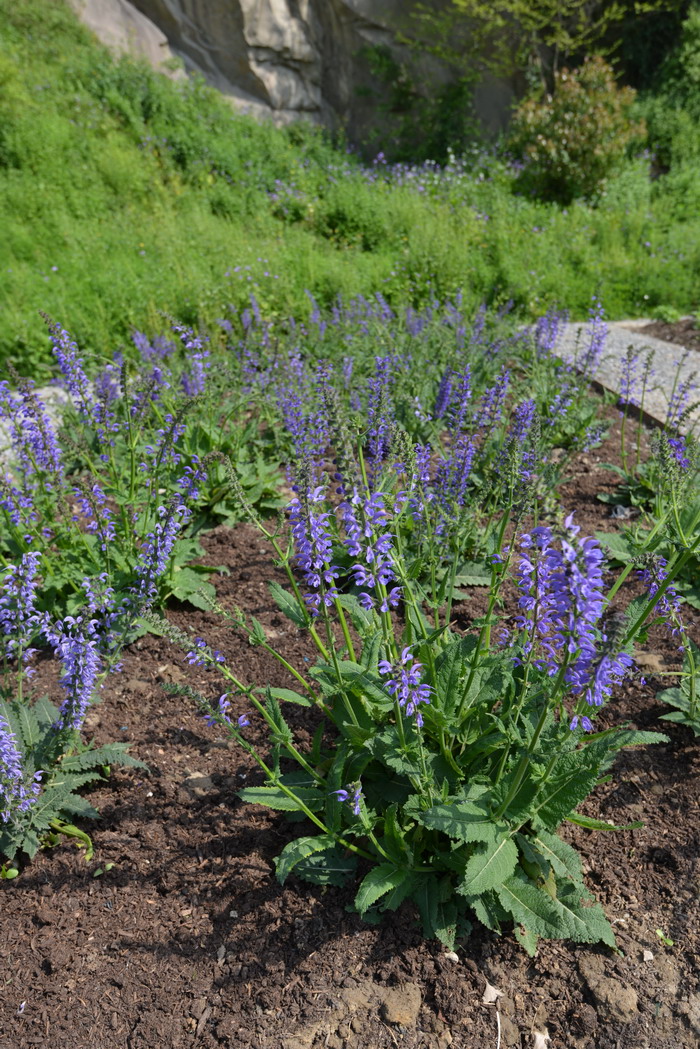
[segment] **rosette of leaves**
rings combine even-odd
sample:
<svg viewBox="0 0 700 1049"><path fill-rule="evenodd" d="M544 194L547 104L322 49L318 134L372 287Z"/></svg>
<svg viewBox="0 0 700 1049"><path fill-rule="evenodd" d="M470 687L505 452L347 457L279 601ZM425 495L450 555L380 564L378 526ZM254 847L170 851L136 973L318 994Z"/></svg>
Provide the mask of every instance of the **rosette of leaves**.
<svg viewBox="0 0 700 1049"><path fill-rule="evenodd" d="M74 731L56 731L59 710L45 697L30 705L18 702L4 702L3 711L20 752L24 774L28 782L39 772L41 789L34 803L23 812L14 812L8 823L0 822L0 855L11 861L21 852L31 860L42 846L55 843L63 835L75 840L80 847L84 847L86 860L92 858L93 848L88 834L74 824L74 820L99 818L98 810L80 793L81 788L107 778L111 764L147 768L143 762L127 753L128 743L113 742L97 747L84 746Z"/></svg>

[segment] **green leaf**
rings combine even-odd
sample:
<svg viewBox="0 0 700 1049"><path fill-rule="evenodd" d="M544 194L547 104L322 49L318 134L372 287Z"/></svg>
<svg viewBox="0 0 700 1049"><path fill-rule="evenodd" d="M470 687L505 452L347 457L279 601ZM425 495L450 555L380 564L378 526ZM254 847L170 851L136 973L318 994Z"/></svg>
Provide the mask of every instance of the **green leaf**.
<svg viewBox="0 0 700 1049"><path fill-rule="evenodd" d="M197 572L193 567L186 567L178 570L174 575L170 591L170 595L183 602L187 602L195 607L205 611L211 611L212 604L216 597L216 591L214 586L203 578L201 573Z"/></svg>
<svg viewBox="0 0 700 1049"><path fill-rule="evenodd" d="M556 835L544 830L540 830L536 837L531 842L550 865L556 874L561 877L569 877L576 881L580 880L582 876L581 860L577 852L569 845Z"/></svg>
<svg viewBox="0 0 700 1049"><path fill-rule="evenodd" d="M271 721L273 730L276 734L278 742L287 743L292 743L293 739L293 734L282 714L279 703L269 686L266 689L266 702L265 707Z"/></svg>
<svg viewBox="0 0 700 1049"><path fill-rule="evenodd" d="M496 889L499 901L506 911L512 916L513 920L523 926L530 934L549 939L568 938L576 938L567 913L561 907L551 896L535 885L522 872L517 872L503 884Z"/></svg>
<svg viewBox="0 0 700 1049"><path fill-rule="evenodd" d="M458 569L455 578L455 586L466 586L489 587L491 584L491 573L487 571L483 563L471 561L462 564Z"/></svg>
<svg viewBox="0 0 700 1049"><path fill-rule="evenodd" d="M247 802L266 806L276 811L300 811L298 804L279 787L273 786L260 786L240 789L239 798ZM292 792L312 811L322 810L325 800L324 796L317 790L310 788L294 787Z"/></svg>
<svg viewBox="0 0 700 1049"><path fill-rule="evenodd" d="M464 801L453 804L437 805L415 816L427 828L441 831L460 842L480 842L495 845L506 825L495 823L489 814L485 803Z"/></svg>
<svg viewBox="0 0 700 1049"><path fill-rule="evenodd" d="M373 613L363 608L358 599L355 595L345 594L340 594L337 599L341 607L350 613L351 620L355 628L361 636L372 627L374 619Z"/></svg>
<svg viewBox="0 0 700 1049"><path fill-rule="evenodd" d="M54 787L50 786L42 791L30 810L32 830L47 830L52 820L60 815L63 803L72 794L69 785L64 784Z"/></svg>
<svg viewBox="0 0 700 1049"><path fill-rule="evenodd" d="M372 869L364 878L359 888L354 901L356 909L360 914L364 914L372 905L384 895L394 889L404 881L409 874L409 870L387 863L383 863Z"/></svg>
<svg viewBox="0 0 700 1049"><path fill-rule="evenodd" d="M583 815L579 813L571 813L566 818L567 822L572 823L585 829L603 831L618 831L638 829L644 826L643 822L639 821L623 825L618 825Z"/></svg>
<svg viewBox="0 0 700 1049"><path fill-rule="evenodd" d="M412 851L409 847L397 819L398 804L390 804L384 812L384 820L382 846L392 859L399 863L406 863L410 865L412 861Z"/></svg>
<svg viewBox="0 0 700 1049"><path fill-rule="evenodd" d="M277 879L283 885L286 879L298 863L315 853L324 851L333 847L335 843L333 836L324 834L314 837L302 837L291 842L284 848L282 852L274 861L276 867Z"/></svg>
<svg viewBox="0 0 700 1049"><path fill-rule="evenodd" d="M275 699L293 703L300 706L309 707L313 706L313 702L310 698L300 694L292 690L284 688L270 688L270 693Z"/></svg>
<svg viewBox="0 0 700 1049"><path fill-rule="evenodd" d="M591 757L587 755L587 749L563 756L558 763L556 773L542 786L528 811L531 818L536 816L548 830L555 830L559 825L592 790L596 783L598 775L597 762L592 762Z"/></svg>
<svg viewBox="0 0 700 1049"><path fill-rule="evenodd" d="M596 531L595 535L605 552L614 560L622 563L626 563L631 560L635 553L635 546L631 541L619 534Z"/></svg>
<svg viewBox="0 0 700 1049"><path fill-rule="evenodd" d="M115 742L102 745L97 748L85 750L77 754L64 757L60 767L65 771L75 772L108 765L120 765L128 767L148 768L147 764L127 753L127 749L131 744L120 742Z"/></svg>
<svg viewBox="0 0 700 1049"><path fill-rule="evenodd" d="M344 852L336 845L331 849L311 855L300 861L295 868L296 876L313 884L343 887L355 872L357 863L355 855Z"/></svg>
<svg viewBox="0 0 700 1049"><path fill-rule="evenodd" d="M300 608L299 604L294 596L288 592L279 584L275 582L269 582L268 585L273 599L282 613L301 629L306 628L308 621L306 611Z"/></svg>
<svg viewBox="0 0 700 1049"><path fill-rule="evenodd" d="M449 715L461 700L460 682L467 663L474 650L477 639L469 636L452 642L441 652L436 661L436 703Z"/></svg>
<svg viewBox="0 0 700 1049"><path fill-rule="evenodd" d="M533 884L523 873L518 871L505 883L496 890L502 906L530 933L544 938L565 938L588 943L601 941L615 947L615 939L608 921L599 905L586 905L581 901L591 897L583 885L568 883L557 900Z"/></svg>
<svg viewBox="0 0 700 1049"><path fill-rule="evenodd" d="M75 794L71 794L62 802L60 813L61 817L65 814L75 817L88 818L94 819L99 818L99 812L84 798Z"/></svg>
<svg viewBox="0 0 700 1049"><path fill-rule="evenodd" d="M514 928L514 934L516 939L530 957L535 957L537 952L538 937L537 934L521 925L516 924Z"/></svg>
<svg viewBox="0 0 700 1049"><path fill-rule="evenodd" d="M495 893L491 891L476 897L470 897L466 901L473 911L477 919L487 928L495 933L500 934L502 921L506 920L508 916L501 906Z"/></svg>
<svg viewBox="0 0 700 1049"><path fill-rule="evenodd" d="M417 905L421 916L424 937L429 938L437 938L451 951L454 946L457 928L457 905L451 894L451 886L448 878L440 879L433 874L423 878L418 889L414 890L411 897Z"/></svg>
<svg viewBox="0 0 700 1049"><path fill-rule="evenodd" d="M513 840L509 836L500 838L496 842L478 846L466 865L464 875L458 886L458 892L465 895L477 896L486 891L496 888L513 873L518 859L518 850Z"/></svg>
<svg viewBox="0 0 700 1049"><path fill-rule="evenodd" d="M9 716L8 720L25 753L30 752L35 748L41 737L41 731L39 722L32 708L26 703L15 702L8 705L7 712Z"/></svg>

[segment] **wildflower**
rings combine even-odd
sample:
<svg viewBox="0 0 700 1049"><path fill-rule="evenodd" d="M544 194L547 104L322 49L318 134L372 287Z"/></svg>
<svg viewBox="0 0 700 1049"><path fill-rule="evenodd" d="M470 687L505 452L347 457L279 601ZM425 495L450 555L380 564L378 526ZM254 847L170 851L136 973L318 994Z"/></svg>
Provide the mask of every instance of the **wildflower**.
<svg viewBox="0 0 700 1049"><path fill-rule="evenodd" d="M316 507L324 505L325 493L323 486L308 488L290 504L290 519L296 552L295 557L298 566L304 575L308 591L304 596L312 616L319 615L321 601L327 607L331 606L338 592L334 584L339 572L332 562L332 541L328 526L330 511L317 512Z"/></svg>
<svg viewBox="0 0 700 1049"><path fill-rule="evenodd" d="M151 531L146 537L142 547L142 553L136 566L136 574L138 581L136 593L138 601L149 603L157 594L156 582L166 569L180 529L191 513L183 504L174 503L171 507L160 506L157 511L158 520Z"/></svg>
<svg viewBox="0 0 700 1049"><path fill-rule="evenodd" d="M587 330L589 345L579 365L580 373L589 379L593 378L598 368L605 345L608 332L608 327L605 321L605 312L601 302L594 295L589 314L589 324Z"/></svg>
<svg viewBox="0 0 700 1049"><path fill-rule="evenodd" d="M504 367L501 372L495 384L487 389L483 395L479 411L475 420L475 427L484 433L484 438L489 435L500 419L507 392L509 386L510 376L508 369Z"/></svg>
<svg viewBox="0 0 700 1049"><path fill-rule="evenodd" d="M520 591L519 606L523 613L515 621L529 633L523 650L529 654L536 644L539 649L532 663L552 676L564 668L564 680L573 695L583 695L589 705L600 706L611 693L613 685L624 676L632 665L632 658L625 652L616 652L598 626L604 607L603 586L603 553L596 539L578 537L579 530L571 515L564 521L564 531L556 541L550 528L541 526L522 536L520 544L523 555L515 572Z"/></svg>
<svg viewBox="0 0 700 1049"><path fill-rule="evenodd" d="M346 788L342 788L329 792L335 795L340 803L350 803L354 816L360 816L361 812L361 808L362 792L361 785L359 783L352 785L347 785Z"/></svg>
<svg viewBox="0 0 700 1049"><path fill-rule="evenodd" d="M450 429L454 438L460 434L467 422L472 392L472 375L470 366L466 365L462 373L457 377L452 404L450 424Z"/></svg>
<svg viewBox="0 0 700 1049"><path fill-rule="evenodd" d="M191 363L190 372L183 372L181 376L181 384L185 393L189 397L197 396L203 393L206 385L206 375L210 365L208 350L203 349L203 338L194 334L192 329L185 326L175 325L174 329L180 336L181 341L188 353L188 359Z"/></svg>
<svg viewBox="0 0 700 1049"><path fill-rule="evenodd" d="M681 616L681 600L675 587L670 584L658 601L656 607L658 612L663 618L667 627L673 636L684 637L685 629ZM667 561L662 557L651 556L646 565L637 571L637 576L643 583L650 598L654 598L660 587L665 581L667 577Z"/></svg>
<svg viewBox="0 0 700 1049"><path fill-rule="evenodd" d="M639 379L640 351L630 344L622 365L620 381L620 393L618 402L619 406L629 405L638 406L637 387Z"/></svg>
<svg viewBox="0 0 700 1049"><path fill-rule="evenodd" d="M68 392L76 403L80 413L86 421L92 422L95 406L87 376L83 369L83 360L79 357L77 344L71 340L69 333L44 315L49 328L53 352L63 376Z"/></svg>
<svg viewBox="0 0 700 1049"><path fill-rule="evenodd" d="M394 361L391 356L375 358L376 376L368 381L369 386L367 456L371 467L372 479L376 476L380 465L388 455L390 440L390 393L392 377L392 368Z"/></svg>
<svg viewBox="0 0 700 1049"><path fill-rule="evenodd" d="M398 700L399 706L403 708L407 717L415 716L416 725L422 728L423 720L419 707L421 703L429 704L432 690L429 685L421 681L421 672L424 665L412 659L412 650L408 645L403 650L398 662L394 664L386 660L379 661L378 668L381 675L394 675L385 683L386 690Z"/></svg>
<svg viewBox="0 0 700 1049"><path fill-rule="evenodd" d="M376 594L369 593L384 588L396 579L392 552L393 534L386 529L389 519L383 496L380 492L371 493L363 500L357 490L353 489L353 494L339 505L338 510L346 532L344 544L352 556L358 559L351 568L355 584L364 589L360 594L360 603L368 610L376 606ZM380 611L385 612L391 607L396 607L400 599L400 588L395 587L381 600Z"/></svg>
<svg viewBox="0 0 700 1049"><path fill-rule="evenodd" d="M534 331L535 344L538 358L553 355L563 325L566 321L566 315L551 309L537 320Z"/></svg>
<svg viewBox="0 0 700 1049"><path fill-rule="evenodd" d="M453 388L452 384L453 376L453 371L449 368L444 372L439 385L432 414L434 419L438 419L448 414L452 402Z"/></svg>
<svg viewBox="0 0 700 1049"><path fill-rule="evenodd" d="M13 658L17 655L23 662L32 655L32 650L27 647L42 624L42 618L35 608L36 592L36 577L41 556L39 552L30 551L22 555L18 564L7 565L2 582L2 592L0 596L0 632L5 635L4 651L7 657ZM20 672L25 668L19 666Z"/></svg>
<svg viewBox="0 0 700 1049"><path fill-rule="evenodd" d="M39 777L41 772L34 773L31 783L27 784L27 776L22 766L22 757L16 738L4 716L0 712L0 820L7 824L12 817L13 809L24 813L33 805L40 791Z"/></svg>
<svg viewBox="0 0 700 1049"><path fill-rule="evenodd" d="M219 697L217 703L212 712L205 715L204 719L207 724L213 726L218 723L218 718L223 718L227 723L231 723L228 713L230 705L229 698L229 694L225 693Z"/></svg>
<svg viewBox="0 0 700 1049"><path fill-rule="evenodd" d="M97 621L91 620L85 622L82 617L68 617L45 631L48 640L61 660L63 673L59 683L67 694L59 710L59 718L55 726L57 731L68 730L80 731L89 706L92 701L101 667Z"/></svg>
<svg viewBox="0 0 700 1049"><path fill-rule="evenodd" d="M438 520L435 531L437 535L441 535L451 526L458 522L461 510L465 503L475 455L477 449L475 439L463 433L457 440L451 453L438 465L433 484L433 497L438 507Z"/></svg>

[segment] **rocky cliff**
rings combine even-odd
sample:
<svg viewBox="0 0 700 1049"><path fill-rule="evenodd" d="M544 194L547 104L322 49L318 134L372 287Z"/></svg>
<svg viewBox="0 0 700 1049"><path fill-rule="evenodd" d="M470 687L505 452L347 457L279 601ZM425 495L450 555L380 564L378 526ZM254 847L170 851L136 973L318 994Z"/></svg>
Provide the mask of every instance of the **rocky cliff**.
<svg viewBox="0 0 700 1049"><path fill-rule="evenodd" d="M360 140L378 121L377 96L383 85L375 78L367 54L367 47L385 47L398 62L406 62L417 84L445 82L450 73L430 56L421 56L401 44L397 36L412 0L132 0L70 0L85 22L109 45L139 53L157 67L174 55L181 58L187 70L199 72L239 108L257 115L267 114L281 124L303 116L332 128L344 127L352 140ZM481 114L486 123L499 124L508 106L511 94L505 85L494 84L479 93Z"/></svg>

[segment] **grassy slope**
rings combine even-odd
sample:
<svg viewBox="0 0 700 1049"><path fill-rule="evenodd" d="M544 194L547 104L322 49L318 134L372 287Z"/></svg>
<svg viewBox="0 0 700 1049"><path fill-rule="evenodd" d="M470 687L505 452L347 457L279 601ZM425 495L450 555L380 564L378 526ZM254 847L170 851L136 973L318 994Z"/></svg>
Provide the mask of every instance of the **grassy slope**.
<svg viewBox="0 0 700 1049"><path fill-rule="evenodd" d="M382 291L393 303L450 295L463 286L468 302L512 300L526 313L535 314L554 301L583 316L594 292L599 292L612 315L639 313L658 303L689 310L695 303L694 275L700 266L700 220L687 186L650 184L642 165L633 165L611 185L609 196L598 210L581 204L566 211L513 197L509 173L492 164L486 178L456 177L436 195L362 178L356 163L306 127L279 130L233 115L214 93L194 82L181 87L129 61L116 62L85 31L61 0L0 0L0 307L0 356L27 371L46 360L45 330L37 311L44 310L71 330L85 348L103 354L128 337L131 327L163 328L165 313L191 323L212 321L229 305L240 308L253 288L265 313L281 316L308 310L307 288L325 305L336 296Z"/></svg>

